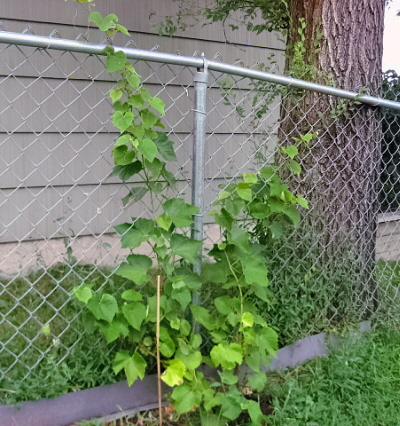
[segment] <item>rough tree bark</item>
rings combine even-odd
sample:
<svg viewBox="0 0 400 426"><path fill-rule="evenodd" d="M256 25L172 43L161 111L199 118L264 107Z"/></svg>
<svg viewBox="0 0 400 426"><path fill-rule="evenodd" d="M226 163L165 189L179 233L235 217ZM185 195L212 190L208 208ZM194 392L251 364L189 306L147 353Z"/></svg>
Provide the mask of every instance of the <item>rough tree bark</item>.
<svg viewBox="0 0 400 426"><path fill-rule="evenodd" d="M309 225L318 244L322 266L331 270L338 261L349 256L358 260L350 273L356 278L355 287L356 297L364 307L364 315L373 310L377 302L375 281L373 271L375 258L377 187L380 147L382 136L379 113L375 107L346 104L341 113L337 111L339 99L313 92L291 92L283 99L281 110L280 140L283 145L293 145L300 134L314 133L318 135L309 146L303 143L298 146L303 170L299 178L287 173L284 177L293 190L303 194L309 201L311 208L305 217L305 225ZM302 39L298 30L304 17L304 27L305 67L316 82L354 91L367 86L369 94L378 96L381 86L384 14L385 0L290 0L290 13L292 22L288 37L286 69L293 69L294 51L293 46ZM277 152L276 163L281 164L285 159ZM319 46L313 43L320 38ZM340 282L331 284L340 286Z"/></svg>

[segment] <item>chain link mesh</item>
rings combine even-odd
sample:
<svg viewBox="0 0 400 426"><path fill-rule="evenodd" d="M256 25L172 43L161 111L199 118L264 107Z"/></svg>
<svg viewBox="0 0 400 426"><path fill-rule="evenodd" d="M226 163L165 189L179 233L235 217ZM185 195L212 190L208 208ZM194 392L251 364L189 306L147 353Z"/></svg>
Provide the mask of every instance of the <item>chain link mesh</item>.
<svg viewBox="0 0 400 426"><path fill-rule="evenodd" d="M208 92L205 170L205 203L208 211L222 187L245 172L254 172L266 164L275 164L292 189L309 199L310 209L302 212L302 223L271 245L266 257L270 272L271 303L264 307L267 320L277 328L284 344L318 331L341 327L368 318L398 324L400 301L398 286L400 279L399 256L400 216L395 189L399 184L398 159L399 118L394 110L382 110L311 92L284 88L268 82L210 71ZM128 284L113 277L113 269L126 255L113 231L113 226L135 217L149 215L149 201L146 197L126 209L120 201L131 189L141 185L136 181L122 183L108 176L112 168L110 151L117 134L110 124L110 106L107 95L116 80L105 72L102 58L84 54L2 44L0 51L0 269L1 273L0 290L0 380L22 379L34 373L37 365L57 347L57 363L62 363L84 336L80 308L70 297L72 288L84 281L92 283L95 288L108 287L116 289ZM178 161L171 167L179 183L169 196L183 196L190 202L194 95L193 81L196 70L188 67L139 61L134 64L146 88L166 102L166 112L163 122L175 145ZM288 165L277 149L278 139L284 145L297 145L304 170L299 178L287 172ZM205 217L205 249L220 241L220 230ZM207 304L217 294L218 288L208 288L201 299Z"/></svg>

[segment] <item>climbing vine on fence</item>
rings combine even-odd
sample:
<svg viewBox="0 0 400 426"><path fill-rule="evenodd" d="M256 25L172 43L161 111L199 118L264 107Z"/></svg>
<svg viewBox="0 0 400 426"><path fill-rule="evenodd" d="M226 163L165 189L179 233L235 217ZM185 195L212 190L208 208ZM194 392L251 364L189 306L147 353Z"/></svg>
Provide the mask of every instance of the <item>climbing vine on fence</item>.
<svg viewBox="0 0 400 426"><path fill-rule="evenodd" d="M152 216L135 218L130 222L114 226L120 236L122 247L130 249L131 253L115 272L131 281L133 287L117 297L100 291L94 293L89 283L74 289L75 296L87 306L86 322L89 328L103 332L109 344L117 339L126 339L128 349L121 350L114 356L113 367L115 373L125 371L129 385L144 377L156 354L157 346L161 352L162 380L172 388L168 398L179 414L198 408L208 420L217 424L236 419L243 410L247 410L254 425L262 424L264 415L256 401L246 398L243 391L250 388L255 392L264 389L266 378L261 366L269 363L277 348L277 334L265 321L249 298L267 302L268 274L263 253L266 245L279 238L288 226L299 223L298 205L308 208L304 197L293 195L277 176L273 167L265 167L255 174L244 173L241 179L223 187L211 215L221 228L222 241L210 250L201 276L191 271L202 252L202 242L186 237L186 231L193 223L193 216L199 209L187 203L181 198L167 198L164 191L174 186L175 180L167 165L176 159L173 143L163 130L162 117L165 111L164 102L144 88L134 66L128 62L125 53L110 46L105 49L107 72L118 73L118 81L109 94L113 106L112 123L120 132L112 150L115 166L110 174L126 181L135 176L142 184L132 188L123 200L125 205L147 198ZM118 18L114 15L103 17L97 12L92 12L89 18L104 32L128 31L117 23ZM192 303L194 294L200 294L205 283L221 287L221 295L211 302L200 306ZM206 377L198 368L204 364L216 368L217 380ZM156 275L163 283L163 293L158 300L152 285ZM251 372L244 383L238 380L239 368L246 364ZM134 253L143 244L149 244L153 256ZM286 148L290 163L294 167L295 148ZM300 166L296 166L296 173L301 173ZM157 301L161 306L157 316ZM157 212L157 205L161 205L161 211Z"/></svg>

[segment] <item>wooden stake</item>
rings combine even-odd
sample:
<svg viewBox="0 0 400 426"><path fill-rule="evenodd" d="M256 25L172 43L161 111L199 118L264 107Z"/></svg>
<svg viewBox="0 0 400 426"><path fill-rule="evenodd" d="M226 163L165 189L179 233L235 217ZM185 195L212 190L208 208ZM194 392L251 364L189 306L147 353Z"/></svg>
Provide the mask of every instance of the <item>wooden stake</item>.
<svg viewBox="0 0 400 426"><path fill-rule="evenodd" d="M161 277L159 274L157 277L157 304L156 311L157 309L156 332L156 346L157 366L158 388L158 397L159 419L159 425L162 426L163 422L162 409L162 393L161 372L160 349L160 322L161 318L160 311L161 286Z"/></svg>

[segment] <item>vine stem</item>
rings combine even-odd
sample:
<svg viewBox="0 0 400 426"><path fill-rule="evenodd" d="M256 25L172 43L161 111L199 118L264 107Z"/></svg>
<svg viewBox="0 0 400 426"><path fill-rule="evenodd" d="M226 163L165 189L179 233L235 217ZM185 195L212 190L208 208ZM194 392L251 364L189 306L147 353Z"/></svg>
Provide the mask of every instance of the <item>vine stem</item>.
<svg viewBox="0 0 400 426"><path fill-rule="evenodd" d="M157 305L156 310L157 310L156 333L156 344L157 366L158 393L159 424L161 426L162 426L163 422L162 409L162 393L161 372L160 349L160 317L161 319L160 310L161 288L161 275L157 275Z"/></svg>

